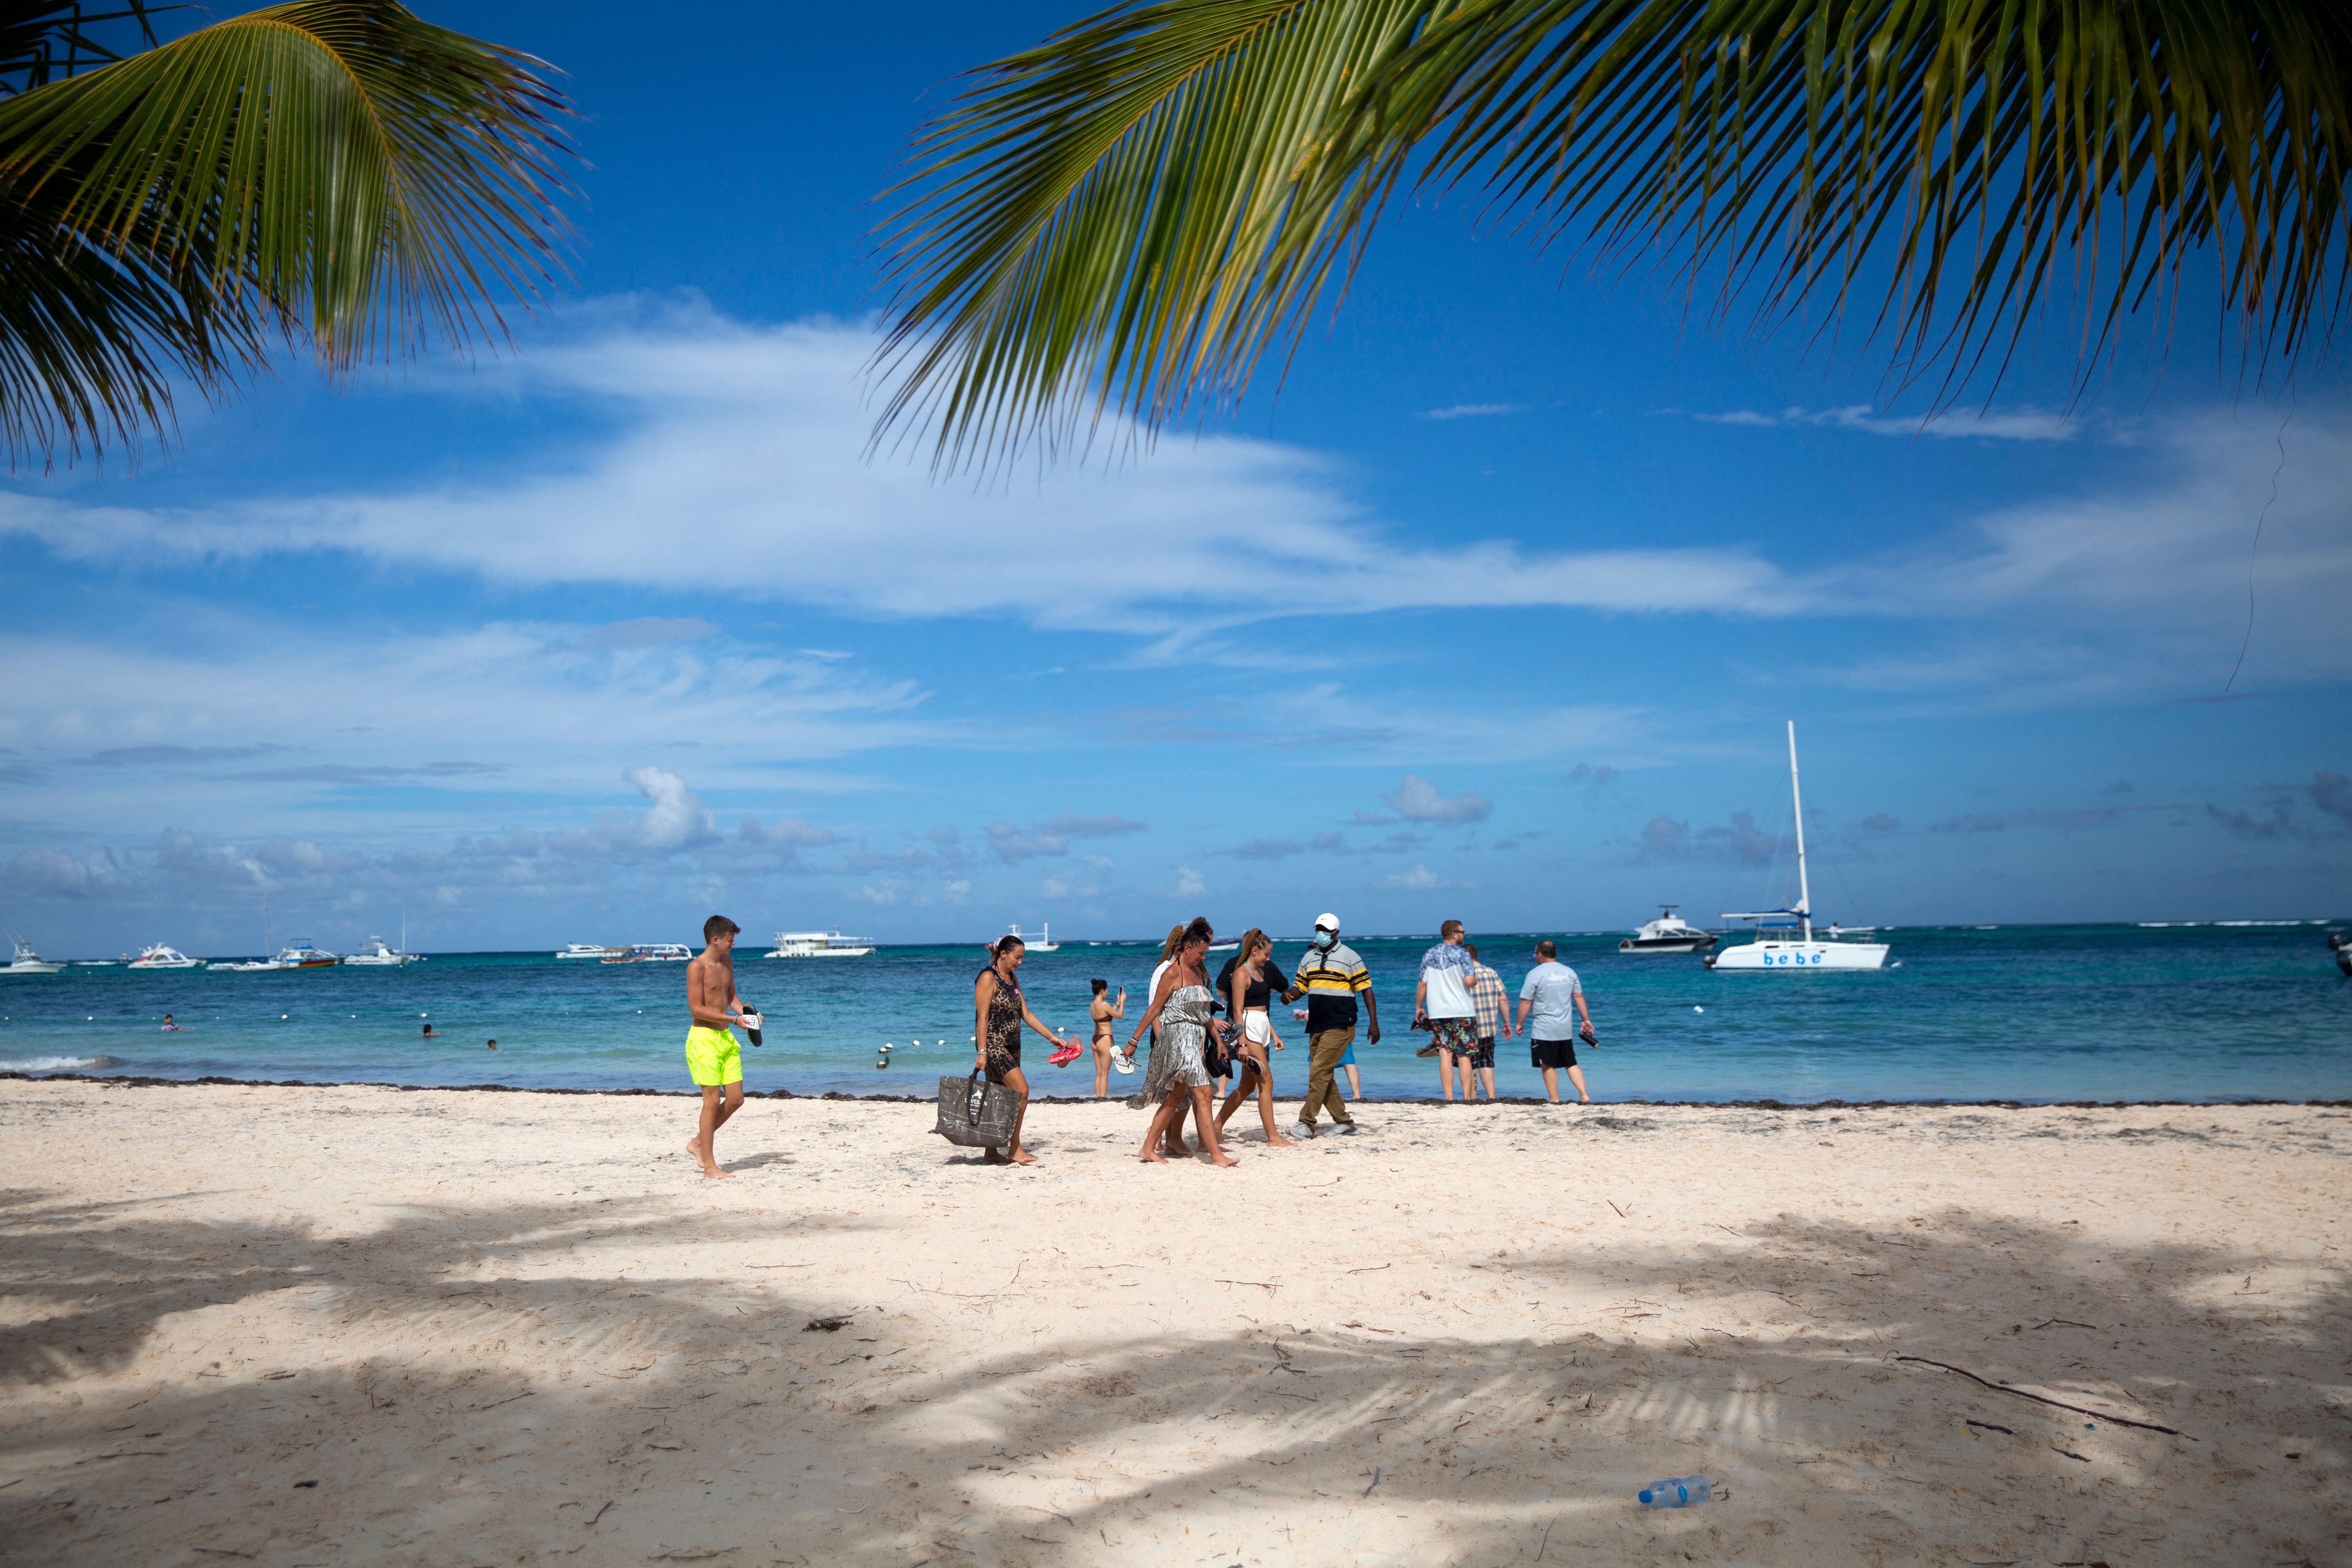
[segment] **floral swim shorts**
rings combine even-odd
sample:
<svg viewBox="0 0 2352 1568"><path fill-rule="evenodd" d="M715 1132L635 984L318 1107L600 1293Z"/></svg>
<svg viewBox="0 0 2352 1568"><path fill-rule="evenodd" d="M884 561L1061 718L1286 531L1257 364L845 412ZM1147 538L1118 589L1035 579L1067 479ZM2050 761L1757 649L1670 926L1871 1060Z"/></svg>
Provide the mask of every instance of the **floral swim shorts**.
<svg viewBox="0 0 2352 1568"><path fill-rule="evenodd" d="M1430 1020L1431 1039L1440 1049L1464 1056L1474 1056L1480 1047L1475 1020L1467 1018L1439 1018Z"/></svg>

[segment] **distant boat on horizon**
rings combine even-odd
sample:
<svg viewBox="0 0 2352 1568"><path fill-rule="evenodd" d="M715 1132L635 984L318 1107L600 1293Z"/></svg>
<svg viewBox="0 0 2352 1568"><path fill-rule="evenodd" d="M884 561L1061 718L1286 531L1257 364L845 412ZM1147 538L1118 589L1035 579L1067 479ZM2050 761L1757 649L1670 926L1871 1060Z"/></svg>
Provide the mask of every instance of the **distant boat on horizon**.
<svg viewBox="0 0 2352 1568"><path fill-rule="evenodd" d="M1016 922L1008 927L1008 934L1024 943L1024 947L1031 952L1049 952L1058 951L1059 944L1053 942L1050 936L1050 921L1042 923L1040 932L1032 937L1021 931Z"/></svg>
<svg viewBox="0 0 2352 1568"><path fill-rule="evenodd" d="M1618 951L1628 953L1680 953L1706 952L1719 941L1717 935L1688 924L1674 913L1677 906L1668 904L1661 905L1662 916L1643 923L1631 937L1619 941Z"/></svg>
<svg viewBox="0 0 2352 1568"><path fill-rule="evenodd" d="M61 972L67 965L62 962L45 960L26 942L20 939L14 939L14 960L6 965L0 965L0 974L29 975L34 974L52 974Z"/></svg>
<svg viewBox="0 0 2352 1568"><path fill-rule="evenodd" d="M837 930L827 931L778 931L775 936L775 948L761 956L770 959L822 958L845 958L871 955L877 949L868 939L845 937Z"/></svg>
<svg viewBox="0 0 2352 1568"><path fill-rule="evenodd" d="M186 956L166 943L152 943L146 948L135 958L123 961L128 968L144 970L184 970L203 967L203 961Z"/></svg>

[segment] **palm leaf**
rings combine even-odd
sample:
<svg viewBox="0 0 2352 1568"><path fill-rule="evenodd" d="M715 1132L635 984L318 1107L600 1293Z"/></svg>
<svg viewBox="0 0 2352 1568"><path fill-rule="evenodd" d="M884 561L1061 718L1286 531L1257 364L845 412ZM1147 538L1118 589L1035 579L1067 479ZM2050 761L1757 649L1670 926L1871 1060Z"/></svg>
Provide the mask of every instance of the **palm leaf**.
<svg viewBox="0 0 2352 1568"><path fill-rule="evenodd" d="M2340 318L2347 271L2346 169L2352 159L2352 41L2342 8L2272 0L1162 0L1118 5L990 68L917 140L882 241L892 296L883 363L894 379L877 433L929 426L939 463L994 462L1034 440L1048 451L1117 411L1154 430L1182 409L1237 399L1270 345L1300 333L1319 300L1332 301L1395 189L1483 188L1491 216L1595 254L1652 254L1722 308L1748 296L1768 330L1818 298L1832 321L1867 298L1904 374L1942 374L1948 395L1987 359L2003 366L2062 273L2084 315L2079 363L2092 364L2126 313L2155 302L2206 252L2250 353L2293 361Z"/></svg>
<svg viewBox="0 0 2352 1568"><path fill-rule="evenodd" d="M0 347L0 426L15 458L58 448L22 438L37 426L95 444L163 428L171 377L186 374L209 393L252 363L268 333L309 340L330 372L421 351L436 339L457 346L505 335L498 296L532 300L559 268L563 101L530 58L425 23L392 0L304 0L241 16L144 53L0 101L0 193L54 219L58 253L100 256L147 289L151 305L179 296L184 320L99 311L41 342L16 334L37 330L47 306L20 300ZM42 416L21 401L63 368Z"/></svg>

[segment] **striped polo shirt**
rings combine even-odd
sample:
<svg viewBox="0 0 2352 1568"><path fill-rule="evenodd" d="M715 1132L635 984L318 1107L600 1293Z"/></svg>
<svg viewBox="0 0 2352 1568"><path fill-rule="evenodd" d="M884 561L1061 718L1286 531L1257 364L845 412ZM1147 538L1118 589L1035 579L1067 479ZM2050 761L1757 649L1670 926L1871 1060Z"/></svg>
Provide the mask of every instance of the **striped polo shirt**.
<svg viewBox="0 0 2352 1568"><path fill-rule="evenodd" d="M1353 1027L1358 1020L1355 994L1371 988L1367 968L1353 949L1337 942L1327 951L1309 947L1293 971L1294 983L1305 990L1307 1003L1309 1034L1325 1030Z"/></svg>

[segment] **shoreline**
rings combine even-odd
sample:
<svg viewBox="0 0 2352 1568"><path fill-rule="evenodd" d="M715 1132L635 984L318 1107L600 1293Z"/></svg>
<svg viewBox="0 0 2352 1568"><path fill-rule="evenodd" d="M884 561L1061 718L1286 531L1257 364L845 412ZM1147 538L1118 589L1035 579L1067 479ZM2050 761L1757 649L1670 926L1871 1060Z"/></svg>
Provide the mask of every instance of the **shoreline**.
<svg viewBox="0 0 2352 1568"><path fill-rule="evenodd" d="M1790 1110L1887 1109L2195 1109L2215 1107L2352 1108L2352 1099L2289 1099L2245 1097L2197 1100L1956 1100L1952 1099L1792 1101L1769 1098L1723 1100L1623 1099L1594 1100L1591 1107L1626 1106ZM248 1079L213 1075L190 1078L0 1070L0 1082L76 1082L131 1088L204 1087L389 1089L403 1092L530 1094L577 1097L697 1099L695 1091L639 1087L603 1089L495 1084L398 1084L378 1080ZM794 1100L863 1103L935 1104L932 1095L854 1094L835 1089L815 1093L778 1089L745 1091L744 1100ZM1555 1103L1530 1096L1497 1096L1474 1102L1443 1100L1433 1097L1367 1096L1349 1104L1476 1109L1487 1105L1544 1106ZM1032 1096L1031 1105L1126 1105L1127 1097L1116 1094L1100 1099L1091 1096ZM1297 1097L1276 1094L1276 1110ZM1561 1100L1562 1109L1579 1102Z"/></svg>

